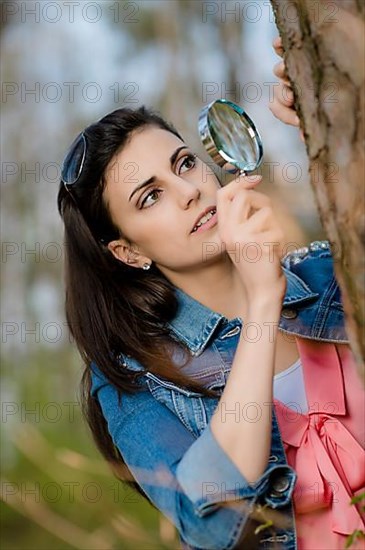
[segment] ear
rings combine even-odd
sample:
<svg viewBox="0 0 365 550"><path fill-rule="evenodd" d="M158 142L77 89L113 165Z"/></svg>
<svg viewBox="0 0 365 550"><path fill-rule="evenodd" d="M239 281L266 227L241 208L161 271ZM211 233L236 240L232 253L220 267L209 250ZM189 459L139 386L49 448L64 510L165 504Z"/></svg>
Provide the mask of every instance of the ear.
<svg viewBox="0 0 365 550"><path fill-rule="evenodd" d="M129 266L139 268L145 263L148 259L139 255L136 251L132 249L131 245L121 239L109 242L107 246L117 260L121 261Z"/></svg>

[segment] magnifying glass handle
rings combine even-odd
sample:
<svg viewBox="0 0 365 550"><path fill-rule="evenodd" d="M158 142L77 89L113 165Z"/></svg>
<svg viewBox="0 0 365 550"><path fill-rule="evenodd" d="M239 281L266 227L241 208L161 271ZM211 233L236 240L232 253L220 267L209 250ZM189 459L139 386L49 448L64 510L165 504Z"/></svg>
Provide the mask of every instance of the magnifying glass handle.
<svg viewBox="0 0 365 550"><path fill-rule="evenodd" d="M227 173L232 174L238 174L240 176L245 176L246 174L246 173L243 169L235 168L233 169L225 170Z"/></svg>

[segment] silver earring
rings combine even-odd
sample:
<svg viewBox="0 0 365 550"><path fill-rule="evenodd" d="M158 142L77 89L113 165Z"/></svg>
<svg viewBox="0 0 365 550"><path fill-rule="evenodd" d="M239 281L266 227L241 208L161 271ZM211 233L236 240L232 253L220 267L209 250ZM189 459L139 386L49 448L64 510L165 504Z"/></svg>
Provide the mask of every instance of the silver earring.
<svg viewBox="0 0 365 550"><path fill-rule="evenodd" d="M150 269L151 265L152 264L146 263L144 263L142 267L143 270L147 270Z"/></svg>

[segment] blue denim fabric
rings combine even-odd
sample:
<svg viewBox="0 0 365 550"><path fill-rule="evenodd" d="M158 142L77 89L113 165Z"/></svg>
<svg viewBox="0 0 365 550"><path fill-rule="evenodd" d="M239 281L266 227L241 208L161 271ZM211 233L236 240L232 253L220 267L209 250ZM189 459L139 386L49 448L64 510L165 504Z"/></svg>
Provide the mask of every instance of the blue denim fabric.
<svg viewBox="0 0 365 550"><path fill-rule="evenodd" d="M112 438L135 478L150 499L177 527L183 548L193 550L205 549L220 550L247 548L297 550L295 522L291 498L297 474L288 466L274 410L272 421L271 451L266 470L255 483L249 483L221 447L210 429L210 420L219 402L219 398L208 398L199 393L184 389L147 371L132 357L122 356L123 365L134 371L145 371L139 382L142 391L131 395L124 392L119 404L117 391L101 374L96 365L92 365L92 394L98 398ZM344 325L344 315L339 288L334 277L333 260L328 241L315 241L308 246L286 255L282 260L282 267L288 281L279 326L286 333L322 341L348 343ZM176 289L179 305L178 313L169 325L173 338L186 344L190 351L193 359L184 372L192 374L206 387L216 389L222 393L229 374L242 325L242 319L238 317L230 320L202 305L180 289ZM259 504L281 511L285 525L260 531L255 537L252 533L257 525L251 511ZM243 412L238 408L224 413L239 415ZM179 364L180 355L178 347L173 359Z"/></svg>

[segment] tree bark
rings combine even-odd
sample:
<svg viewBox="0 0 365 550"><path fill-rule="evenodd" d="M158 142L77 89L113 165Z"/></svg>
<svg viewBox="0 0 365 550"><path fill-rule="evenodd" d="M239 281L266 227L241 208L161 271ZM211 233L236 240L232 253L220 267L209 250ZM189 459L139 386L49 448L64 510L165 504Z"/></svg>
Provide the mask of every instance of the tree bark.
<svg viewBox="0 0 365 550"><path fill-rule="evenodd" d="M311 182L322 224L330 242L334 259L334 270L341 290L349 341L357 363L360 376L365 381L364 369L365 349L364 327L365 307L365 280L364 275L365 253L364 130L364 64L365 6L364 0L271 0L277 24L283 42L285 67L295 95L295 106L303 128L310 165Z"/></svg>

